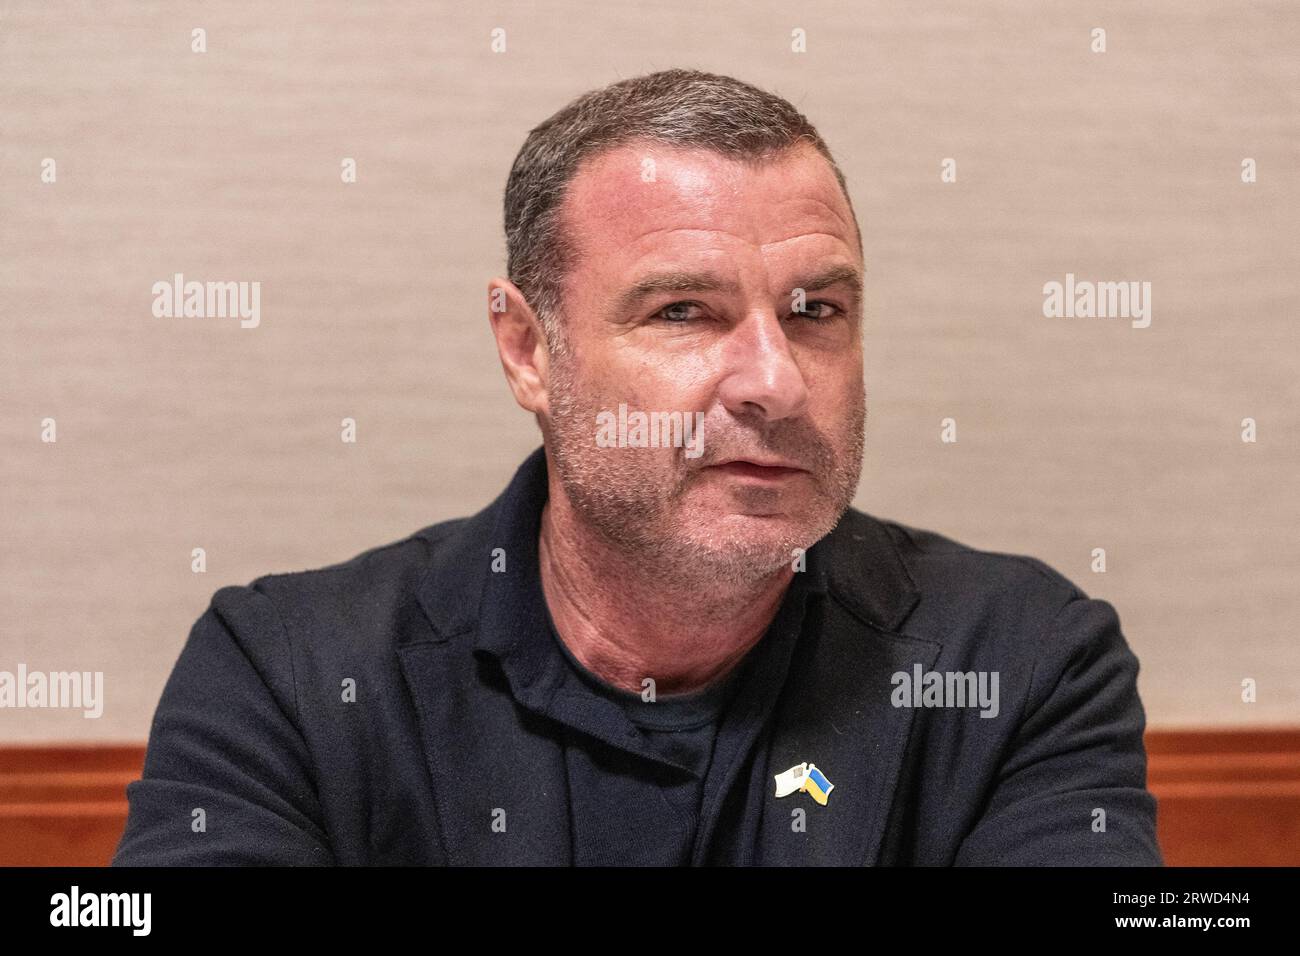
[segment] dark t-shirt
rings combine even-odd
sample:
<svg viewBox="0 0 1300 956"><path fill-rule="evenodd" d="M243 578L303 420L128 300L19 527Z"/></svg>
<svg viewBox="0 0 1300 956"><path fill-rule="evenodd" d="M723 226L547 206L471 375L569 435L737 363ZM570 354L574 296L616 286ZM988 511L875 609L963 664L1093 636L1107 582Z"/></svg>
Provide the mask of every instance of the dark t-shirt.
<svg viewBox="0 0 1300 956"><path fill-rule="evenodd" d="M606 683L576 660L551 625L551 635L578 680L573 685L592 695L615 703L623 710L646 745L661 759L655 760L611 749L574 731L567 737L565 751L570 785L576 865L686 865L689 861L701 809L704 781L709 771L718 726L737 688L744 661L708 687L686 694L657 695L654 701Z"/></svg>

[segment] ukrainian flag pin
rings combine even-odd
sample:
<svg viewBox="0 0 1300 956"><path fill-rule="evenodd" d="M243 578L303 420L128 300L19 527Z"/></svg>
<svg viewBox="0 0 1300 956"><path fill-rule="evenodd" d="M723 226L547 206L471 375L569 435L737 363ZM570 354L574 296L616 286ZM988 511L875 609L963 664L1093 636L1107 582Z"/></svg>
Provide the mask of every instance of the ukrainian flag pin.
<svg viewBox="0 0 1300 956"><path fill-rule="evenodd" d="M810 763L807 772L803 789L812 796L814 800L823 806L827 805L828 798L834 786L815 765Z"/></svg>
<svg viewBox="0 0 1300 956"><path fill-rule="evenodd" d="M799 791L808 792L819 805L825 806L834 786L815 765L807 762L802 762L782 773L775 776L776 790L775 796L779 798Z"/></svg>

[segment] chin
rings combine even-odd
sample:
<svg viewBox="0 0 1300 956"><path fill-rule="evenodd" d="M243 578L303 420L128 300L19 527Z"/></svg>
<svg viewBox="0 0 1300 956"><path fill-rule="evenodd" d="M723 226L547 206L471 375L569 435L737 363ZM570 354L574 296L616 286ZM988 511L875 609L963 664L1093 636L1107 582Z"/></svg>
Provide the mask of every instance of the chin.
<svg viewBox="0 0 1300 956"><path fill-rule="evenodd" d="M693 559L700 572L712 584L746 584L766 577L793 563L794 557L787 549L778 552L726 551L697 552Z"/></svg>
<svg viewBox="0 0 1300 956"><path fill-rule="evenodd" d="M682 539L684 549L692 554L692 560L728 577L750 577L770 573L793 561L795 549L805 549L819 539L818 528L811 525L808 516L776 515L731 515L699 520Z"/></svg>

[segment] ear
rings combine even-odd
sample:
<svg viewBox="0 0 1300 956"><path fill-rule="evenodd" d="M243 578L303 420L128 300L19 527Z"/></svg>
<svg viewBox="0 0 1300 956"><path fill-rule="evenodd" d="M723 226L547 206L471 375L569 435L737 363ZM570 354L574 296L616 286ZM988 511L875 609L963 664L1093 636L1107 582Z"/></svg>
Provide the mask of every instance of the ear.
<svg viewBox="0 0 1300 956"><path fill-rule="evenodd" d="M490 280L488 288L489 320L496 342L500 359L509 385L517 402L522 408L535 414L547 412L546 387L549 355L540 321L519 290L510 280L499 276Z"/></svg>

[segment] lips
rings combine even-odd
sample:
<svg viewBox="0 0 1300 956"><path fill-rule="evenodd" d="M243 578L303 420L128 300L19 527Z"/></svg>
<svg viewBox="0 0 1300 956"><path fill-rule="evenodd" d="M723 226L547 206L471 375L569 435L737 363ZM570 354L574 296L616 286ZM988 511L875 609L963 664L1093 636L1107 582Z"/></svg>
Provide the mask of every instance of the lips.
<svg viewBox="0 0 1300 956"><path fill-rule="evenodd" d="M792 463L777 459L749 459L739 458L718 463L710 467L715 470L740 477L775 479L805 473L806 470Z"/></svg>

